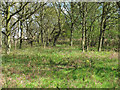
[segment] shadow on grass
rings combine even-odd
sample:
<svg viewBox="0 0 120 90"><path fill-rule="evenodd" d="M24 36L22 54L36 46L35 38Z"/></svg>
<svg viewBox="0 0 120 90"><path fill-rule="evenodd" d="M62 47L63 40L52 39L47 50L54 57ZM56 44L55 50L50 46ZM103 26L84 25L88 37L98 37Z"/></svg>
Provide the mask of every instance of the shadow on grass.
<svg viewBox="0 0 120 90"><path fill-rule="evenodd" d="M87 80L85 79L90 79L92 80L91 76L94 75L98 76L100 78L104 78L104 82L108 78L112 79L113 78L118 78L118 69L112 68L113 67L103 66L105 65L100 62L101 61L94 58L96 60L92 60L92 63L90 64L86 63L85 60L81 60L84 59L88 60L86 59L88 58L83 58L79 59L82 61L78 62L77 59L79 58L68 58L64 57L59 60L58 61L57 57L55 61L54 58L49 56L41 56L29 55L31 56L25 55L5 55L2 57L3 69L3 73L8 77L10 77L15 74L18 75L24 75L26 80L30 80L33 79L37 80L39 76L40 77L44 77L44 78L48 77L54 80L54 79L69 80L81 80L84 82ZM102 65L100 67L99 64L101 64ZM104 63L103 61L102 63Z"/></svg>
<svg viewBox="0 0 120 90"><path fill-rule="evenodd" d="M95 71L96 73L97 74L101 72L105 72L104 73L116 71L117 73L118 69L112 69L112 67L108 67L102 66L104 67L98 67L98 66L94 64L90 66L89 65L85 65L87 64L83 61L81 63L77 62L79 63L75 63L75 60L71 62L69 58L68 62L65 61L65 59L61 61L58 62L54 60L52 60L52 57L46 57L32 56L16 55L18 56L14 55L12 56L3 56L2 59L3 65L6 65L4 66L3 67L3 73L4 71L4 67L6 66L10 66L6 69L13 68L14 68L14 70L16 69L17 71L16 72L20 71L18 72L21 72L17 74L19 74L22 73L20 74L24 73L29 73L33 72L37 74L37 73L42 72L49 72L47 71L53 72L53 75L56 71L56 73L62 70L65 71L63 70L67 71L65 70L70 70L71 72L80 69L78 70L82 69L81 70L83 69L88 70L89 68L89 72L91 72ZM65 76L67 75L63 73L65 72L61 72L62 75ZM41 75L43 75L42 73Z"/></svg>

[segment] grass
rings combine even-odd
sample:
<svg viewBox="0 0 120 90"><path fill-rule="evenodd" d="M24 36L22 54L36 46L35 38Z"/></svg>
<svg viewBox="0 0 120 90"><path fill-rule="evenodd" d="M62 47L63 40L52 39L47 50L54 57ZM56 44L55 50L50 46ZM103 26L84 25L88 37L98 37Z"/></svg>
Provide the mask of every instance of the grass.
<svg viewBox="0 0 120 90"><path fill-rule="evenodd" d="M46 47L45 49L41 47L28 48L24 48L20 50L19 49L11 51L10 55L4 55L3 54L2 59L3 77L2 82L3 87L12 88L12 87L16 88L20 87L25 88L25 87L30 88L57 88L55 87L64 88L118 88L118 54L117 52L109 51L110 52L105 51L101 52L94 51L89 51L84 53L77 47L66 47L58 46L56 47Z"/></svg>

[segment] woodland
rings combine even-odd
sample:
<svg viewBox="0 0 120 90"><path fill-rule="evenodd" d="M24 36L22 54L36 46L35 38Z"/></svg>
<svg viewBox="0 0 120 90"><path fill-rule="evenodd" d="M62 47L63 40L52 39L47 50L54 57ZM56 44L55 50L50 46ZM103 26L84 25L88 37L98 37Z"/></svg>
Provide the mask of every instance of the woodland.
<svg viewBox="0 0 120 90"><path fill-rule="evenodd" d="M119 88L120 82L119 78L120 76L120 71L118 63L119 49L120 44L119 43L120 37L119 26L120 22L119 17L120 11L120 2L6 2L2 1L4 2L0 2L0 31L1 29L0 38L0 52L1 64L0 68L2 73L1 75L0 84L4 88L65 88Z"/></svg>

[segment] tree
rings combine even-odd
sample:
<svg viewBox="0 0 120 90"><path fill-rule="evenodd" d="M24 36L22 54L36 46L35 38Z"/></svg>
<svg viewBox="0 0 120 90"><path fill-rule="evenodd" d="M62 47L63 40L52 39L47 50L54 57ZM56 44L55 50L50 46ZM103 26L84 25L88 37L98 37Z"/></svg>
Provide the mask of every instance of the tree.
<svg viewBox="0 0 120 90"><path fill-rule="evenodd" d="M58 30L59 30L55 36L54 38L53 45L54 46L56 46L56 42L61 33L62 29L61 31L61 17L60 19L61 11L61 3L59 1L57 4L56 2L56 7L58 20Z"/></svg>
<svg viewBox="0 0 120 90"><path fill-rule="evenodd" d="M73 35L74 27L74 23L75 25L78 18L79 17L77 8L77 4L73 2L69 2L71 3L64 3L64 5L62 9L62 13L63 13L66 19L67 26L70 27L67 29L70 29L70 37L69 35L70 42L70 46L73 46Z"/></svg>
<svg viewBox="0 0 120 90"><path fill-rule="evenodd" d="M11 13L11 10L9 9L13 8L11 7L17 3L12 3L6 2L2 4L4 5L2 6L4 6L2 10L5 18L4 19L6 23L5 24L5 32L3 33L5 36L5 53L8 54L10 53L11 43L10 44L10 39L11 29L14 25L11 27L10 26L10 21L14 15L15 15L21 11L28 3L26 3L22 6L24 7L22 7L18 10L16 10L16 11Z"/></svg>
<svg viewBox="0 0 120 90"><path fill-rule="evenodd" d="M100 31L99 40L98 47L98 51L101 51L102 48L104 43L105 35L106 27L107 27L111 26L106 24L109 23L111 18L112 18L112 14L115 14L117 10L115 10L117 9L113 7L117 6L113 3L112 4L110 3L105 2L107 3L102 3L102 11L101 18ZM116 18L115 16L114 18ZM111 12L112 12L112 13L111 14Z"/></svg>

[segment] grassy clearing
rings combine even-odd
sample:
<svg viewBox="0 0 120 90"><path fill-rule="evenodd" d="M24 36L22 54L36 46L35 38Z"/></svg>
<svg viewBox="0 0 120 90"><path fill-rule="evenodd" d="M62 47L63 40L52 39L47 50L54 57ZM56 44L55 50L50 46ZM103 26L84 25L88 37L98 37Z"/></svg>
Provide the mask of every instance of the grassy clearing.
<svg viewBox="0 0 120 90"><path fill-rule="evenodd" d="M2 57L3 77L3 87L25 87L30 88L34 87L39 88L37 87L46 88L57 88L55 87L64 88L117 88L118 86L118 53L112 51L108 52L107 51L99 52L91 51L83 53L79 48L75 47L64 47L58 46L56 47L48 47L44 49L45 48L39 47L29 48L25 48L21 50L12 51L10 55L3 55Z"/></svg>

